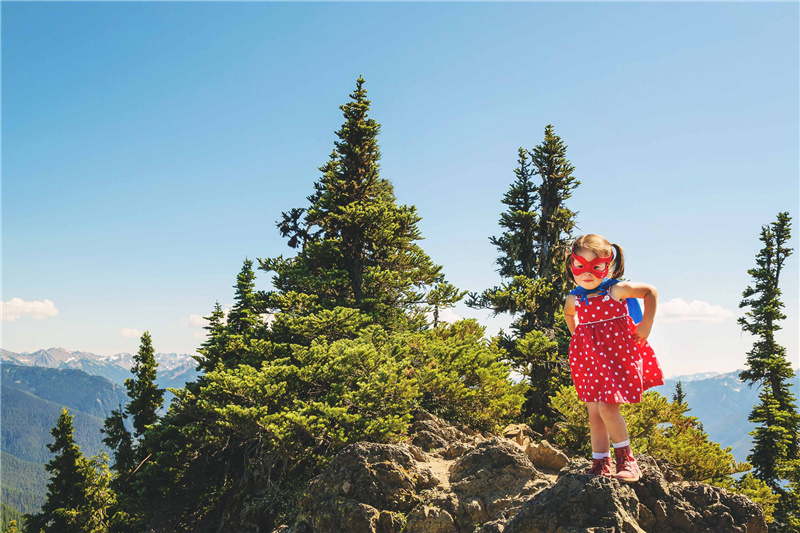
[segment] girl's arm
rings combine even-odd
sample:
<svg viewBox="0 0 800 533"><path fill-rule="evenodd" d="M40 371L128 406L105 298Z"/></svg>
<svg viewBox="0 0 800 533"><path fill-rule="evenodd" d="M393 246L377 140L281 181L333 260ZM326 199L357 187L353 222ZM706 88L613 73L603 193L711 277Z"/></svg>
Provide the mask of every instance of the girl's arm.
<svg viewBox="0 0 800 533"><path fill-rule="evenodd" d="M566 300L564 307L564 315L566 323L569 329L571 334L574 334L577 324L575 309L575 296L569 295Z"/></svg>
<svg viewBox="0 0 800 533"><path fill-rule="evenodd" d="M610 288L609 293L615 300L620 301L627 298L644 298L644 309L642 321L636 325L634 332L634 336L639 344L643 343L649 336L653 323L656 311L658 294L657 289L650 285L642 283L626 282L619 282Z"/></svg>

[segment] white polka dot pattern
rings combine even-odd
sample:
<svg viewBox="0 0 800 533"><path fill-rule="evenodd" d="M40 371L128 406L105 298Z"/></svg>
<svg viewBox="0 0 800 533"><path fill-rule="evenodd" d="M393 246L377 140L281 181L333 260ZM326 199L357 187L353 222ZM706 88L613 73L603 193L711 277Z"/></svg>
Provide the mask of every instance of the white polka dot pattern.
<svg viewBox="0 0 800 533"><path fill-rule="evenodd" d="M588 304L576 306L579 324L570 342L569 361L572 375L580 400L585 402L598 401L609 403L637 403L641 401L642 392L652 387L663 384L663 374L651 346L646 341L640 350L636 347L632 333L634 325L627 313L627 305L607 296L588 298ZM620 318L596 322L598 315Z"/></svg>

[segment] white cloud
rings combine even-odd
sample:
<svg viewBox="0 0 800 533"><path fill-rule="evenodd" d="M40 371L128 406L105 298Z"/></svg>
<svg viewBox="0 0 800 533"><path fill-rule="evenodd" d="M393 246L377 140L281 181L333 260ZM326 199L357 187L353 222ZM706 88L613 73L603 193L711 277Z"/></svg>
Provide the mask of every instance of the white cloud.
<svg viewBox="0 0 800 533"><path fill-rule="evenodd" d="M193 329L192 334L193 338L206 340L208 333L204 328L208 326L209 322L206 318L199 314L190 314L188 318L184 318L180 320L179 325L192 329ZM227 320L227 316L231 309L223 309L223 322Z"/></svg>
<svg viewBox="0 0 800 533"><path fill-rule="evenodd" d="M203 328L209 325L209 321L201 315L197 314L190 314L188 318L182 318L177 325L189 328ZM223 323L226 319L231 309L223 309ZM204 338L208 332L203 331L200 337L195 334L196 338Z"/></svg>
<svg viewBox="0 0 800 533"><path fill-rule="evenodd" d="M143 333L143 332L137 329L129 328L122 328L120 331L120 335L127 338L141 337Z"/></svg>
<svg viewBox="0 0 800 533"><path fill-rule="evenodd" d="M198 314L190 314L189 319L181 319L181 325L186 327L197 328L201 328L207 326L208 322L205 318Z"/></svg>
<svg viewBox="0 0 800 533"><path fill-rule="evenodd" d="M686 322L717 323L734 317L734 313L725 309L718 305L712 305L707 302L698 300L694 300L688 303L681 298L676 298L658 306L657 319L666 323Z"/></svg>
<svg viewBox="0 0 800 533"><path fill-rule="evenodd" d="M462 319L462 317L453 312L452 308L448 308L444 309L439 309L439 322L453 323ZM434 318L434 312L430 312L425 315L432 325Z"/></svg>
<svg viewBox="0 0 800 533"><path fill-rule="evenodd" d="M27 316L37 320L41 320L58 315L59 311L50 300L27 302L19 298L13 298L7 302L1 302L0 311L3 322L12 322L23 316Z"/></svg>

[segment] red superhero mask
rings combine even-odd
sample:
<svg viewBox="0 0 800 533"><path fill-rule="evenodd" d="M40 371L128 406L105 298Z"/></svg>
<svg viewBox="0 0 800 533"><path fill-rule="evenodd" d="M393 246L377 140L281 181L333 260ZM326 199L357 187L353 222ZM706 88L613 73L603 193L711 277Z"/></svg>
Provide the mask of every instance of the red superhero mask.
<svg viewBox="0 0 800 533"><path fill-rule="evenodd" d="M608 275L609 265L614 256L612 255L605 257L597 257L590 261L580 256L573 253L572 255L573 261L580 262L580 266L575 266L574 262L571 266L572 273L576 277L586 272L593 274L597 278L602 279ZM605 268L601 271L594 270L595 265L606 263Z"/></svg>

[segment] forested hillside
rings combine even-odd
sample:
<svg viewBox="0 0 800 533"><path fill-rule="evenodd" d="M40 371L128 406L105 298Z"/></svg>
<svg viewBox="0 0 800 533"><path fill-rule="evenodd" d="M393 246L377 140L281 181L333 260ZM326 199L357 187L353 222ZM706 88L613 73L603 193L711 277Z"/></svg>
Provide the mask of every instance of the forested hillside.
<svg viewBox="0 0 800 533"><path fill-rule="evenodd" d="M43 465L53 457L45 445L53 440L50 433L64 405L74 414L75 439L85 454L94 455L110 449L103 445L100 430L113 409L126 404L128 400L124 390L105 378L89 375L79 370L40 368L3 364L0 368L1 385L0 398L0 416L2 420L2 432L0 436L2 492L2 500L4 504L24 513L37 512L44 501L48 476Z"/></svg>

